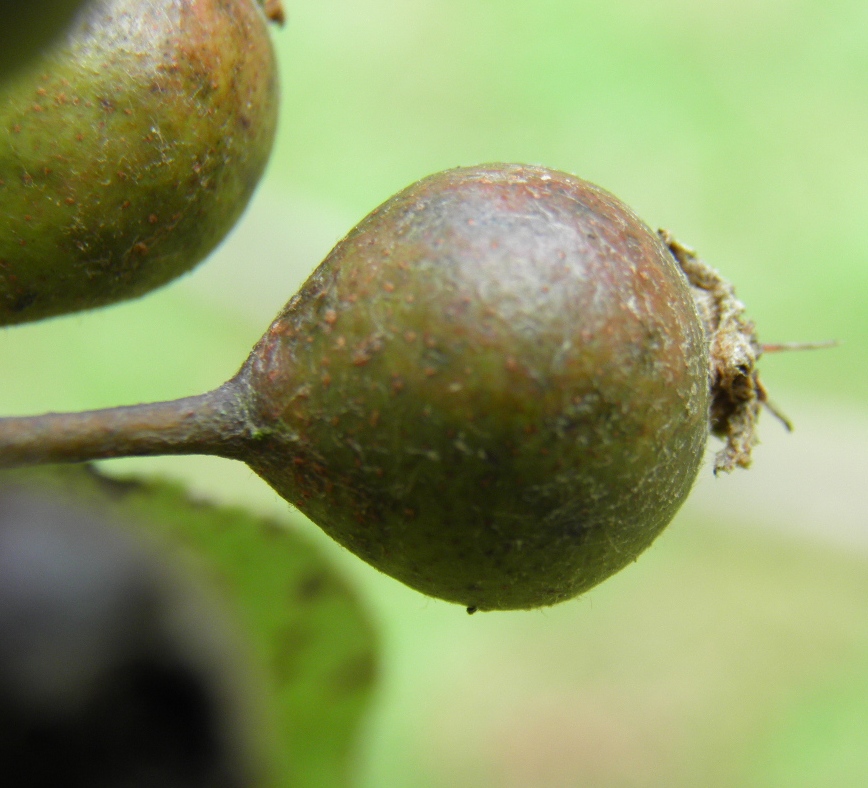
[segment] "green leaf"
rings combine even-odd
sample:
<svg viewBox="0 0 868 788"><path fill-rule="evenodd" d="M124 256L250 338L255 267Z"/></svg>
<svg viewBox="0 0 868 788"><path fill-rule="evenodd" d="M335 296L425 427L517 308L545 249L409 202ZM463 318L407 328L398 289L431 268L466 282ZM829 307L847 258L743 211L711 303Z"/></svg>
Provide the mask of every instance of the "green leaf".
<svg viewBox="0 0 868 788"><path fill-rule="evenodd" d="M372 625L353 591L318 551L284 524L237 508L219 507L191 499L180 486L168 483L116 480L85 466L66 466L3 472L0 483L32 485L87 507L149 539L205 583L219 597L244 641L259 686L261 721L252 735L266 760L272 783L283 788L294 786L325 788L350 784L353 769L355 748L362 719L370 700L377 670L376 641Z"/></svg>

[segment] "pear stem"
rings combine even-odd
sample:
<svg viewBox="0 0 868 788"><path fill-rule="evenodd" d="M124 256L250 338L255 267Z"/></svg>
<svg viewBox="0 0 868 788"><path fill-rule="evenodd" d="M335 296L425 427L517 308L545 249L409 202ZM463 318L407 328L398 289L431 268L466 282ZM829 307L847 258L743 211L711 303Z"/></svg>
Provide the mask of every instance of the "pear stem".
<svg viewBox="0 0 868 788"><path fill-rule="evenodd" d="M243 446L253 435L239 390L242 384L234 379L215 390L201 395L170 401L74 413L51 413L29 417L0 418L0 468L53 463L75 463L125 456L212 454L237 459L241 458Z"/></svg>

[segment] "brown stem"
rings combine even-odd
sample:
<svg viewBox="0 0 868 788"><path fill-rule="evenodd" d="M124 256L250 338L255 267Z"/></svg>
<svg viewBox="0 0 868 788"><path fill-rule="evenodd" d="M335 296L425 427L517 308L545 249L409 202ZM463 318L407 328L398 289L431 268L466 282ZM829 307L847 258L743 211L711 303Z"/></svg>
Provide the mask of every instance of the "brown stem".
<svg viewBox="0 0 868 788"><path fill-rule="evenodd" d="M124 456L145 456L175 454L214 454L237 459L241 457L243 445L252 437L253 430L248 422L238 381L234 380L209 393L172 401L75 413L51 413L30 417L15 417L0 419L0 468L49 463L73 463Z"/></svg>

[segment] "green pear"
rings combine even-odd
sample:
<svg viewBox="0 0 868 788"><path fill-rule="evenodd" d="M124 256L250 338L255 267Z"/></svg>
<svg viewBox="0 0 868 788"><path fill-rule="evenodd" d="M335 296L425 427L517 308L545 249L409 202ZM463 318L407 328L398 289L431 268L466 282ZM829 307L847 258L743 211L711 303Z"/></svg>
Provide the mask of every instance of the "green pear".
<svg viewBox="0 0 868 788"><path fill-rule="evenodd" d="M688 283L665 244L627 206L600 188L565 173L517 165L493 165L449 171L426 178L384 203L341 241L272 324L236 380L258 434L244 460L279 492L339 542L371 564L420 591L476 609L511 609L553 604L582 593L634 560L668 524L694 484L708 433L709 386L707 341Z"/></svg>
<svg viewBox="0 0 868 788"><path fill-rule="evenodd" d="M264 170L275 135L278 94L276 66L264 11L257 0L90 0L65 37L0 86L0 125L5 143L0 150L0 325L25 322L99 306L139 296L188 271L214 248L238 219Z"/></svg>
<svg viewBox="0 0 868 788"><path fill-rule="evenodd" d="M372 212L336 246L273 322L235 378L213 392L177 401L83 413L0 420L0 466L130 455L208 453L244 461L278 492L340 543L372 565L424 593L478 609L513 609L555 604L591 588L634 560L668 524L694 485L709 433L725 439L715 470L749 465L757 412L767 400L754 366L762 348L731 287L690 250L662 232L654 233L623 203L601 188L565 173L539 167L494 164L442 172L415 183Z"/></svg>

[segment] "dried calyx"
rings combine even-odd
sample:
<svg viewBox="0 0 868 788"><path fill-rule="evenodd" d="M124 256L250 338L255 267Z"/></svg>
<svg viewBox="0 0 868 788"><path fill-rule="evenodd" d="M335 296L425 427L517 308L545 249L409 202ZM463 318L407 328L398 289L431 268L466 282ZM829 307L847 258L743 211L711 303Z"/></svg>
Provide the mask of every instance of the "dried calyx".
<svg viewBox="0 0 868 788"><path fill-rule="evenodd" d="M658 234L677 262L688 280L707 339L709 350L709 384L711 396L709 427L711 434L724 441L724 446L715 456L714 473L733 471L736 467L749 468L752 457L752 449L757 443L756 426L760 411L764 407L778 419L789 432L793 429L791 421L770 401L767 390L761 381L756 365L763 353L790 350L818 349L835 346L837 342L797 343L766 345L759 343L754 323L745 318L745 306L736 296L733 286L716 270L703 261L694 250L677 241L668 230L660 229Z"/></svg>
<svg viewBox="0 0 868 788"><path fill-rule="evenodd" d="M709 349L709 382L711 394L709 425L712 434L724 440L725 444L715 457L714 473L750 467L752 447L757 443L756 425L761 405L768 402L767 392L759 379L756 364L762 352L753 323L744 317L745 307L736 297L732 285L697 256L696 252L680 243L667 230L659 230L658 234L672 253L688 280L707 338ZM783 422L790 428L789 420Z"/></svg>

